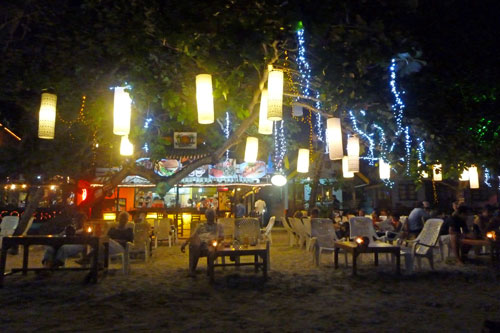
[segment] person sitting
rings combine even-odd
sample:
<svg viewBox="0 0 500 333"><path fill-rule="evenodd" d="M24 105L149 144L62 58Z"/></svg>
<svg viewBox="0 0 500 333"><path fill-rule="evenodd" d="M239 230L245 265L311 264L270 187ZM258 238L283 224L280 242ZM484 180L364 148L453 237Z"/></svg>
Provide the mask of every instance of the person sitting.
<svg viewBox="0 0 500 333"><path fill-rule="evenodd" d="M491 206L487 205L481 210L481 214L474 219L473 229L474 235L475 233L476 238L485 238L486 236L488 226L492 217L492 211Z"/></svg>
<svg viewBox="0 0 500 333"><path fill-rule="evenodd" d="M50 246L46 247L43 257L42 262L43 266L47 268L53 268L57 267L64 266L67 258L73 257L77 256L85 251L86 246L82 244L67 244L62 246L57 250ZM83 228L84 224L87 219L86 215L82 213L76 215L73 219L72 225L68 225L65 230L63 234L67 236L71 236L78 235L83 233Z"/></svg>
<svg viewBox="0 0 500 333"><path fill-rule="evenodd" d="M452 253L453 253L457 259L458 264L463 265L463 256L460 256L460 248L463 239L468 238L473 238L473 234L469 232L466 222L468 209L466 206L459 206L455 214L454 213L449 221L450 247L451 246Z"/></svg>
<svg viewBox="0 0 500 333"><path fill-rule="evenodd" d="M365 217L366 214L364 210L363 209L359 209L357 213L357 216L361 217Z"/></svg>
<svg viewBox="0 0 500 333"><path fill-rule="evenodd" d="M215 221L215 212L212 208L206 209L205 215L207 219L207 222L199 225L191 236L181 245L181 250L184 254L185 248L189 243L189 276L194 277L196 273L196 269L199 258L203 256L208 256L212 254L215 249L209 245L213 241L221 242L224 239L223 226Z"/></svg>
<svg viewBox="0 0 500 333"><path fill-rule="evenodd" d="M319 209L316 207L314 207L311 211L311 218L319 218Z"/></svg>
<svg viewBox="0 0 500 333"><path fill-rule="evenodd" d="M418 202L415 207L410 213L408 217L408 229L410 236L416 236L420 233L423 228L424 222L429 218L429 214L427 211L430 207L429 203L426 201L422 202Z"/></svg>
<svg viewBox="0 0 500 333"><path fill-rule="evenodd" d="M378 225L377 224L383 220L380 218L380 214L378 210L376 209L375 208L371 214L371 217L373 225L376 228L374 229L378 229Z"/></svg>
<svg viewBox="0 0 500 333"><path fill-rule="evenodd" d="M118 227L113 227L109 230L107 234L109 238L109 256L125 252L127 242L133 242L134 236L132 228L127 228L127 224L129 219L129 214L123 210L118 216ZM77 262L78 264L85 265L89 264L94 252L90 251L87 255ZM100 249L99 253L102 255L104 251ZM103 256L99 259L102 260Z"/></svg>

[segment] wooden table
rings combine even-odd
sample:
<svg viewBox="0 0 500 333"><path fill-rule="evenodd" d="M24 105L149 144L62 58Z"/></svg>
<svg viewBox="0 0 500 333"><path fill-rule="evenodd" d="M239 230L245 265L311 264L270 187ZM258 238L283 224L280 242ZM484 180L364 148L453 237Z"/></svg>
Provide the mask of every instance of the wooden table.
<svg viewBox="0 0 500 333"><path fill-rule="evenodd" d="M57 270L90 270L89 274L85 277L85 282L97 283L99 264L98 266L100 245L104 246L104 269L107 270L109 258L109 238L105 236L98 237L94 236L74 236L70 237L55 235L48 235L38 236L30 235L28 236L12 236L4 237L2 241L2 246L0 260L0 288L3 287L4 276L19 272L26 276L28 271ZM29 248L32 245L44 245L53 247L57 250L60 247L69 244L76 244L89 245L93 250L93 259L90 268L79 267L71 268L28 268ZM7 254L8 249L14 246L23 246L23 264L22 268L13 268L11 272L5 273Z"/></svg>
<svg viewBox="0 0 500 333"><path fill-rule="evenodd" d="M255 267L255 272L257 272L260 267L262 270L264 279L267 280L267 275L270 262L269 241L264 244L258 244L255 246L251 246L245 247L241 246L237 248L233 246L229 247L218 246L210 255L208 259L208 274L212 283L214 282L214 267L241 266L246 266L251 265ZM217 257L225 258L226 257L231 257L236 261L233 263L227 263L223 259L221 264L214 263ZM254 256L254 262L249 262L241 263L239 258L243 256ZM261 257L262 261L259 260Z"/></svg>
<svg viewBox="0 0 500 333"><path fill-rule="evenodd" d="M400 247L377 241L371 241L368 247L361 247L355 242L346 241L344 242L335 242L334 263L335 269L338 269L338 254L340 249L352 254L352 271L353 275L357 275L357 258L359 254L364 253L374 253L374 260L375 266L378 266L378 253L390 253L396 256L396 271L399 276L400 272Z"/></svg>

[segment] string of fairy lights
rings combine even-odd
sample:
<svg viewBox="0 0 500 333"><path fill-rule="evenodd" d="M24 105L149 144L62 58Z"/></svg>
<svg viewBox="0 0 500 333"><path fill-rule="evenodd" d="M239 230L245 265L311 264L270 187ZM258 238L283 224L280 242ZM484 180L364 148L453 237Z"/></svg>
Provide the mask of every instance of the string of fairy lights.
<svg viewBox="0 0 500 333"><path fill-rule="evenodd" d="M226 110L225 116L225 120L224 135L227 141L229 139L230 133L230 127L231 125L229 112L227 111ZM225 154L226 158L226 161L230 160L229 159L229 153L230 153L229 149L228 149Z"/></svg>

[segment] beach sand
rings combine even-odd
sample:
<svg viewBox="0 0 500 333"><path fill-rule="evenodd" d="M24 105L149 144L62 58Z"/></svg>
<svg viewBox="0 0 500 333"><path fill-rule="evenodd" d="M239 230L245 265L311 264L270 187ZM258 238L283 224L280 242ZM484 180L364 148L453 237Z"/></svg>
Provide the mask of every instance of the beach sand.
<svg viewBox="0 0 500 333"><path fill-rule="evenodd" d="M261 273L255 274L252 269L246 268L236 271L232 268L216 270L216 283L210 286L206 273L206 260L200 259L198 276L194 279L187 277L188 255L180 252L179 244L170 248L164 245L155 250L151 262L133 260L130 275L124 276L119 270L119 264L114 264L107 276L94 285L82 285L85 272L54 272L49 278L39 279L32 272L26 276L18 274L5 277L4 289L0 289L0 332L63 331L196 331L219 332L241 331L256 332L349 332L479 332L485 319L500 321L500 289L498 283L498 270L487 265L488 260L479 260L475 263L460 267L443 263L437 258L436 271L432 272L427 263L413 275L396 276L390 263L381 254L379 267L374 267L371 257L365 256L360 264L357 277L352 277L350 268L344 267L342 255L340 269L334 270L331 255L324 255L320 267L313 266L311 254L302 249L287 247L285 234L276 232L272 238L270 279L264 284ZM30 261L38 266L44 249L38 247L30 251ZM8 256L8 267L19 267L22 255Z"/></svg>

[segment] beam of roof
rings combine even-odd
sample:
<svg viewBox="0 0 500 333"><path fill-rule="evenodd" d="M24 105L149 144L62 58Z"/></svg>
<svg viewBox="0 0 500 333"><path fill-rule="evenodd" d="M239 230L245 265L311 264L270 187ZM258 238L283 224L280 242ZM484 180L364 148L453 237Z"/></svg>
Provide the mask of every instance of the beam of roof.
<svg viewBox="0 0 500 333"><path fill-rule="evenodd" d="M0 128L2 128L8 133L12 136L19 141L23 140L12 131L4 125L1 122L0 124Z"/></svg>

